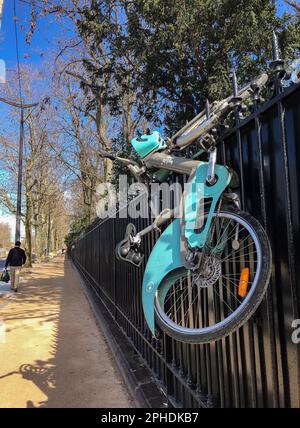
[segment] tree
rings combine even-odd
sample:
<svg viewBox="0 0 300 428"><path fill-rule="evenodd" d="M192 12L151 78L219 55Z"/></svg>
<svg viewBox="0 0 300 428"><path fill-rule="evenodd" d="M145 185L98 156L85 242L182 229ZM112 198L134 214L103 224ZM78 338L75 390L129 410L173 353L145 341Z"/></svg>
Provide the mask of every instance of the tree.
<svg viewBox="0 0 300 428"><path fill-rule="evenodd" d="M22 220L25 226L26 241L25 245L28 257L27 265L31 267L33 247L38 260L47 246L49 217L49 207L51 203L55 208L62 195L61 182L58 178L62 176L62 166L54 157L51 148L51 139L57 140L57 133L54 127L55 120L54 115L55 111L52 107L47 94L48 86L44 86L44 75L41 70L22 68L21 72L24 91L24 95L27 100L41 99L39 106L26 112L25 123L25 140L23 169L22 210ZM11 213L15 213L15 196L17 175L18 153L18 134L14 131L18 130L19 113L12 108L9 113L1 139L2 143L2 148L0 160L3 176L1 180L0 195L0 200ZM8 85L3 88L8 94L10 99L18 99L18 86L16 78L12 72ZM60 201L60 207L64 206Z"/></svg>
<svg viewBox="0 0 300 428"><path fill-rule="evenodd" d="M153 119L152 101L156 97L152 91L142 93L136 85L136 80L131 77L138 74L140 66L133 56L127 55L126 51L120 44L125 28L122 24L124 13L124 6L128 1L121 2L112 0L99 2L93 0L89 1L83 1L71 0L62 2L58 1L39 0L32 2L33 8L33 22L31 27L35 29L37 17L47 14L56 14L62 25L66 24L66 19L73 23L73 32L71 40L60 41L60 47L57 58L69 52L68 60L70 64L69 70L65 67L80 83L86 95L85 111L94 117L99 139L105 150L111 150L111 136L107 130L107 118L117 118L114 123L116 129L114 136L121 134L128 143L134 134L137 127L144 123L144 117L148 116ZM84 73L72 72L74 65L80 62L84 67ZM101 20L97 22L98 5L102 9ZM88 26L94 25L94 31ZM117 61L115 55L120 55ZM34 33L30 31L30 38ZM110 164L110 160L104 162Z"/></svg>
<svg viewBox="0 0 300 428"><path fill-rule="evenodd" d="M11 229L8 223L0 223L0 248L2 249L6 249L11 246Z"/></svg>
<svg viewBox="0 0 300 428"><path fill-rule="evenodd" d="M88 224L85 219L78 217L74 216L72 221L70 227L69 233L65 236L65 244L69 247L70 247L72 243L81 233L88 225Z"/></svg>
<svg viewBox="0 0 300 428"><path fill-rule="evenodd" d="M71 191L74 196L73 207L76 232L93 219L94 214L95 188L99 181L113 180L110 161L98 159L99 148L121 151L128 156L132 156L129 142L138 127L144 128L164 125L165 134L172 134L202 109L206 98L212 101L223 98L231 93L230 72L233 65L237 68L239 83L243 84L267 69L272 58L272 33L275 29L279 36L283 59L290 59L300 47L299 21L287 13L280 17L276 14L276 2L271 0L65 0L36 0L32 2L32 19L28 42L32 36L38 19L47 14L56 17L62 26L71 26L70 37L60 40L56 61L63 76L61 89L64 99L59 95L61 110L60 120L61 137L53 150L61 161L72 173Z"/></svg>
<svg viewBox="0 0 300 428"><path fill-rule="evenodd" d="M108 172L104 164L103 159L99 156L99 152L102 147L102 141L98 139L99 132L96 125L97 119L91 112L87 113L84 107L88 97L80 89L78 82L78 72L75 77L65 74L59 79L59 84L56 88L54 94L57 112L55 123L59 136L56 141L51 143L53 154L56 158L66 169L70 171L72 177L69 181L69 185L72 190L72 195L78 202L76 211L78 212L89 222L93 220L96 214L95 208L96 202L95 198L96 194L96 188L99 183L106 180ZM79 195L78 200L75 195ZM105 129L101 132L105 133Z"/></svg>
<svg viewBox="0 0 300 428"><path fill-rule="evenodd" d="M276 8L273 1L263 0L234 0L218 1L204 0L180 1L182 0L162 1L138 0L128 4L126 11L128 35L124 44L127 51L131 49L132 54L141 65L141 72L138 77L138 83L143 91L154 90L158 95L158 100L162 97L165 110L165 120L171 131L180 127L202 109L205 97L212 101L223 98L231 92L229 77L232 65L237 66L240 83L244 83L267 68L271 54L271 36L273 29L279 31L284 58L288 57L293 49L300 45L296 24L291 24L288 15L282 18L276 17Z"/></svg>
<svg viewBox="0 0 300 428"><path fill-rule="evenodd" d="M282 17L276 16L276 3L272 0L129 0L120 1L116 0L66 1L62 2L40 0L39 4L43 6L43 13L55 12L70 18L75 25L75 30L87 49L87 54L82 60L90 80L94 84L95 92L101 96L102 105L109 105L110 113L121 116L122 106L129 100L125 109L128 119L136 117L140 123L140 113L152 124L167 123L170 132L178 128L197 113L203 106L206 97L212 101L226 96L230 91L229 73L232 65L237 65L240 83L245 83L266 68L271 57L271 36L274 29L279 33L284 58L288 58L300 44L299 23L291 21L291 17L287 13Z"/></svg>

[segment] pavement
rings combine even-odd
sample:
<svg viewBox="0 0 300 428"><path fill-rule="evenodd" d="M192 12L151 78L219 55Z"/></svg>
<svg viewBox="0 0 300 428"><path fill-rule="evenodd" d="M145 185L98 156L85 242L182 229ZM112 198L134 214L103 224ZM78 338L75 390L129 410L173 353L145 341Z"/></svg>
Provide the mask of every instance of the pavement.
<svg viewBox="0 0 300 428"><path fill-rule="evenodd" d="M0 281L0 299L4 297L6 297L6 296L11 294L11 289L10 284L8 284L4 282Z"/></svg>
<svg viewBox="0 0 300 428"><path fill-rule="evenodd" d="M11 293L10 284L0 281L0 308L1 306L1 299L10 295ZM6 259L0 258L0 277L5 265L5 263Z"/></svg>
<svg viewBox="0 0 300 428"><path fill-rule="evenodd" d="M90 407L103 408L123 407L128 408L135 406L115 364L113 357L88 303L76 272L69 261L61 257L57 257L49 262L37 265L29 272L23 272L18 293L8 292L5 298L0 298L0 408L34 407L63 408Z"/></svg>

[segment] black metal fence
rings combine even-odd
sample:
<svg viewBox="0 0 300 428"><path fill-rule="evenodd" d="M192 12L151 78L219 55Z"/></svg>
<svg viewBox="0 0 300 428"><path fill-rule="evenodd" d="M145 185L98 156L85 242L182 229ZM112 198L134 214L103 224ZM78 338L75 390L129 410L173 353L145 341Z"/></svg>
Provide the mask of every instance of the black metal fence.
<svg viewBox="0 0 300 428"><path fill-rule="evenodd" d="M139 270L116 260L114 251L116 243L123 239L128 219L110 219L92 224L76 242L71 254L74 262L82 274L94 288L112 318L147 364L164 390L170 406L199 407L300 407L300 345L292 342L293 320L300 319L300 179L298 172L300 161L300 84L294 85L284 91L280 89L280 63L275 61L274 68L279 67L275 83L276 95L246 119L239 122L221 144L220 162L232 167L239 174L243 208L259 220L265 228L271 240L273 255L273 268L270 286L262 304L250 321L236 332L214 343L201 345L191 345L178 342L164 334L157 338L152 337L144 321L141 299L141 287L145 262ZM144 239L143 247L147 258L156 240L153 232ZM148 225L147 220L139 219L134 222L138 230Z"/></svg>

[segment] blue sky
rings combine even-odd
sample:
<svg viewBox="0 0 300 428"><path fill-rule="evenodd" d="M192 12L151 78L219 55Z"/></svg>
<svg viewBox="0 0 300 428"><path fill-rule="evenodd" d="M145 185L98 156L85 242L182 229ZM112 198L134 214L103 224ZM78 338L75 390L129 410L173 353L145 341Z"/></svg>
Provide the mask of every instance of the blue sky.
<svg viewBox="0 0 300 428"><path fill-rule="evenodd" d="M18 21L18 33L20 60L21 64L32 63L37 64L43 62L43 52L47 49L54 48L55 37L58 31L57 25L50 20L45 18L41 20L30 45L26 43L25 38L26 32L30 26L30 10L29 6L17 0L16 5ZM14 25L14 21L13 0L4 0L3 19L0 34L0 59L5 61L7 71L16 67L16 51ZM14 216L9 215L6 209L0 205L0 223L9 223L13 233L14 229ZM0 102L0 116L3 121L10 107ZM22 236L24 232L22 228Z"/></svg>
<svg viewBox="0 0 300 428"><path fill-rule="evenodd" d="M20 61L22 65L28 63L37 65L43 62L45 52L55 48L56 36L61 33L61 29L59 28L58 24L54 22L53 17L47 18L39 19L37 28L32 38L30 45L26 44L25 36L30 26L30 7L21 1L16 0L16 4L18 21L18 33ZM16 67L16 49L15 44L13 0L4 0L3 20L0 35L0 59L5 60L7 71ZM288 9L283 0L276 0L279 16ZM4 118L7 112L8 107L0 102L0 117ZM0 214L1 216L1 207Z"/></svg>
<svg viewBox="0 0 300 428"><path fill-rule="evenodd" d="M30 6L20 0L16 0L16 9L18 20L18 30L19 50L20 60L21 64L37 64L42 63L46 53L50 50L54 51L57 46L56 41L57 35L61 35L62 30L55 21L53 16L38 19L38 23L37 28L31 40L31 44L29 46L25 40L26 33L30 27ZM16 67L16 48L15 41L13 0L4 0L3 20L0 35L0 60L4 60L8 72ZM284 0L276 0L279 16L288 9ZM7 113L9 108L4 104L0 102L0 115L3 119ZM0 94L1 92L1 82L0 84Z"/></svg>
<svg viewBox="0 0 300 428"><path fill-rule="evenodd" d="M58 26L54 23L52 18L44 18L39 20L38 27L31 41L31 45L27 45L25 41L25 35L30 25L30 7L19 0L16 1L17 10L17 15L19 20L18 25L18 31L20 51L20 62L27 63L25 62L38 63L44 59L42 55L45 50L54 47L55 38L59 30ZM16 62L14 27L13 16L13 0L4 0L3 22L0 37L0 58L4 60L8 69L14 67ZM287 8L287 7L283 0L277 0L278 13L281 15Z"/></svg>
<svg viewBox="0 0 300 428"><path fill-rule="evenodd" d="M39 24L29 46L25 40L25 36L30 26L30 7L19 0L17 0L16 5L18 21L18 33L20 57L21 63L31 62L38 63L44 59L42 55L45 50L54 47L54 42L58 29L57 25L49 19L45 18L39 21ZM16 61L16 51L15 44L13 0L4 0L3 20L0 35L0 58L6 62L7 69L15 67Z"/></svg>
<svg viewBox="0 0 300 428"><path fill-rule="evenodd" d="M37 64L42 63L45 57L45 52L55 48L56 36L59 30L58 25L54 22L52 17L40 19L30 45L26 43L26 33L30 27L30 6L19 0L16 0L16 11L18 19L17 29L18 33L19 51L20 64ZM4 4L2 26L0 32L0 60L5 62L7 78L11 69L16 69L16 47L14 23L14 15L13 0L4 0ZM12 108L0 102L0 116L2 120L0 123L0 127L4 128L3 123L8 122L8 112ZM0 94L1 92L1 82L0 84Z"/></svg>

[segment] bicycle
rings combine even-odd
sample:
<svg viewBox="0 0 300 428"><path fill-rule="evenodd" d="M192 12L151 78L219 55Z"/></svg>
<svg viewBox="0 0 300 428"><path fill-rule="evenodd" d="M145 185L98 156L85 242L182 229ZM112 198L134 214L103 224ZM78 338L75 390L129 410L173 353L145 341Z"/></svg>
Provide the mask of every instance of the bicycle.
<svg viewBox="0 0 300 428"><path fill-rule="evenodd" d="M132 146L140 156L140 163L102 151L100 155L125 164L138 182L144 182L145 175L161 170L189 176L190 190L184 193L179 207L159 215L150 226L138 232L133 224L128 224L124 239L116 246L116 255L119 260L127 262L139 267L143 259L141 248L142 237L154 230L159 229L172 219L157 241L148 259L143 278L142 293L143 309L146 321L151 332L155 336L155 321L168 335L177 340L192 343L205 343L220 339L242 326L254 313L261 302L266 291L271 274L272 256L268 236L259 222L248 213L242 211L238 194L231 189L235 174L229 167L217 164L217 142L226 118L242 109L243 102L252 96L257 101L262 88L266 85L268 78L265 74L256 79L238 92L235 73L233 79L234 96L209 106L166 142L157 131L132 139ZM199 143L203 151L207 152L209 158L208 162L198 161L180 156L181 152L195 142ZM201 183L204 189L202 199L198 199L194 186ZM201 219L198 215L200 206L205 208ZM177 209L181 210L181 218L176 218Z"/></svg>

